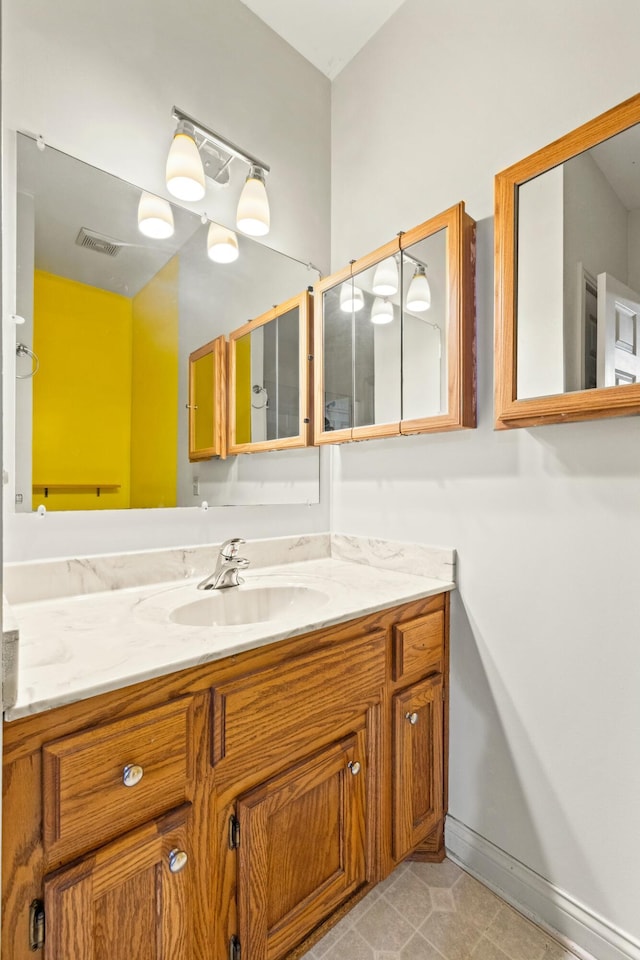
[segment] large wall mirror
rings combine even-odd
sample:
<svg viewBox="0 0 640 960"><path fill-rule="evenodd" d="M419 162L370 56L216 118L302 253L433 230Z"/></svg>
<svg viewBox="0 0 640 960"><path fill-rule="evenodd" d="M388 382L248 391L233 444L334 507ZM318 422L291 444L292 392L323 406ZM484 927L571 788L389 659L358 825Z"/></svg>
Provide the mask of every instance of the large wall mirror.
<svg viewBox="0 0 640 960"><path fill-rule="evenodd" d="M319 501L319 458L315 450L270 453L268 473L244 457L223 461L189 462L189 357L194 351L304 289L318 277L304 264L239 234L239 257L234 263L215 263L207 256L208 221L172 202L174 233L168 238L146 238L137 227L142 189L20 134L17 138L18 193L17 204L17 312L27 321L17 329L17 341L38 357L38 365L24 350L16 356L16 510L29 512L42 502L50 510L193 506L206 499L210 504L312 502Z"/></svg>
<svg viewBox="0 0 640 960"><path fill-rule="evenodd" d="M496 407L497 427L523 426L627 414L640 411L640 95L636 96L496 176Z"/></svg>
<svg viewBox="0 0 640 960"><path fill-rule="evenodd" d="M474 297L475 225L460 203L316 284L316 320L314 336L315 369L315 443L326 443L475 426L475 301Z"/></svg>

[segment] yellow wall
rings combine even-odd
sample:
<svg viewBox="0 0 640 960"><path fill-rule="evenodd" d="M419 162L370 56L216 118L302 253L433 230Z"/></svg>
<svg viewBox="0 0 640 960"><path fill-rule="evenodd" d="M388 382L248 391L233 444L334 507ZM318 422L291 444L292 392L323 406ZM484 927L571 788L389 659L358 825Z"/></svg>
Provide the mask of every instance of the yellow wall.
<svg viewBox="0 0 640 960"><path fill-rule="evenodd" d="M131 507L177 506L178 368L178 291L179 257L175 255L133 299L131 438Z"/></svg>
<svg viewBox="0 0 640 960"><path fill-rule="evenodd" d="M236 443L251 443L251 338L250 334L237 339L235 347L236 364Z"/></svg>
<svg viewBox="0 0 640 960"><path fill-rule="evenodd" d="M34 349L40 360L40 370L33 380L33 484L119 484L117 492L67 493L34 494L33 506L44 503L48 510L121 508L129 506L129 460L131 421L131 340L132 318L131 301L124 297L40 271L34 271Z"/></svg>

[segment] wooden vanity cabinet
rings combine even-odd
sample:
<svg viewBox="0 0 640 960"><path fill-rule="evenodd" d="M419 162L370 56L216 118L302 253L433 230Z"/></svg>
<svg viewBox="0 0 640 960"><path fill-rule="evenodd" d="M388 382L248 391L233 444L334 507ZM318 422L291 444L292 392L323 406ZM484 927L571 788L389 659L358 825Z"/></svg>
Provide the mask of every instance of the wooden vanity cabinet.
<svg viewBox="0 0 640 960"><path fill-rule="evenodd" d="M189 810L188 806L148 825L44 878L45 937L43 954L47 960L86 960L90 957L103 960L191 960L193 925L191 914L194 900L189 862L193 845L189 830Z"/></svg>
<svg viewBox="0 0 640 960"><path fill-rule="evenodd" d="M7 960L32 959L31 938L45 931L35 951L48 960L112 959L274 960L305 953L360 898L407 856L441 860L446 799L446 739L448 594L440 594L298 637L9 723L4 727L3 884L2 951Z"/></svg>

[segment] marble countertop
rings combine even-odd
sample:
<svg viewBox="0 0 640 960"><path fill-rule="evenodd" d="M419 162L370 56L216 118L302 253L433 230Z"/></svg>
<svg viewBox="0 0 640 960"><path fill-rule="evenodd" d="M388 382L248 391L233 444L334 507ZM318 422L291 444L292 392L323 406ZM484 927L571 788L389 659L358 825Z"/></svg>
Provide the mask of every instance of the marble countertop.
<svg viewBox="0 0 640 960"><path fill-rule="evenodd" d="M212 595L195 589L202 575L73 596L60 596L15 603L11 609L19 630L20 661L15 702L5 710L5 719L9 721L149 679L208 662L403 603L454 589L454 561L439 564L432 577L433 562L418 564L412 556L409 561L420 573L407 573L407 552L390 550L388 543L343 538L328 556L250 569L245 575L245 585L237 590L288 584L314 590L315 604L303 605L272 620L233 626L187 626L172 622L168 615L176 608Z"/></svg>

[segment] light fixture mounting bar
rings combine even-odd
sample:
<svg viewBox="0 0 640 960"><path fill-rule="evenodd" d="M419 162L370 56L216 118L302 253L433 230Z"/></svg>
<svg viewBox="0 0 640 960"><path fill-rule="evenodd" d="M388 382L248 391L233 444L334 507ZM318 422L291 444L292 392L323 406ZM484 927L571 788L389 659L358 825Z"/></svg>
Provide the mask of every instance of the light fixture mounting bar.
<svg viewBox="0 0 640 960"><path fill-rule="evenodd" d="M216 147L252 166L258 167L266 173L270 172L270 166L231 142L219 134L216 133L174 105L172 115L177 121L184 121L192 125L196 133L201 136Z"/></svg>
<svg viewBox="0 0 640 960"><path fill-rule="evenodd" d="M416 266L421 266L427 268L428 265L424 262L416 258L410 254L406 250L402 250L401 254L404 259L412 263Z"/></svg>

